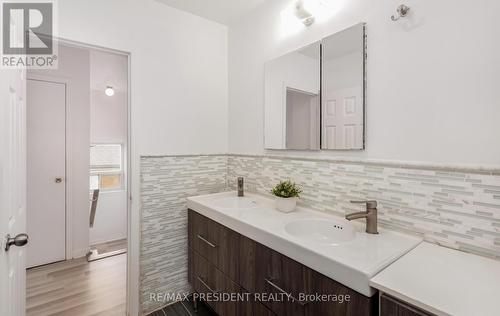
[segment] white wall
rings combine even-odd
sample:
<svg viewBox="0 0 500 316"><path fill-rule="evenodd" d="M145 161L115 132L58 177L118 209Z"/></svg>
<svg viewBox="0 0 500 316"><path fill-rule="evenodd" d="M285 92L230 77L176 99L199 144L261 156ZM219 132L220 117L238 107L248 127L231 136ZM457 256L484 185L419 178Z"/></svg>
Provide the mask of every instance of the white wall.
<svg viewBox="0 0 500 316"><path fill-rule="evenodd" d="M127 122L128 66L127 56L113 53L95 50L90 50L90 57L91 116L90 128L92 143L120 143L125 144L127 141ZM108 85L114 88L115 94L111 97L106 95L104 91Z"/></svg>
<svg viewBox="0 0 500 316"><path fill-rule="evenodd" d="M500 33L495 16L500 10L500 4L497 0L455 1L408 0L405 4L411 7L412 16L395 24L389 19L400 2L389 0L376 1L366 0L334 0L340 10L325 22L318 22L309 28L305 27L293 34L287 34L281 26L280 13L287 1L277 0L267 5L229 28L228 46L229 60L229 151L236 153L263 153L264 62L360 22L366 22L368 39L367 92L367 147L366 151L307 153L303 154L363 158L465 164L500 164L500 146L496 146L500 132L500 100L497 94L500 69Z"/></svg>
<svg viewBox="0 0 500 316"><path fill-rule="evenodd" d="M127 85L128 79L128 62L126 56L102 51L90 50L90 84L91 92L90 115L90 140L92 144L122 144L125 155L127 151L127 104L128 89ZM89 232L90 245L115 240L127 238L127 198L126 183L121 190L101 191L99 197L94 225ZM108 97L104 92L107 86L113 87L115 94ZM122 180L126 182L126 174Z"/></svg>
<svg viewBox="0 0 500 316"><path fill-rule="evenodd" d="M90 230L90 245L127 238L127 198L125 190L116 191L104 192L100 193L94 226Z"/></svg>
<svg viewBox="0 0 500 316"><path fill-rule="evenodd" d="M131 244L129 272L138 277L140 193L139 154L154 153L202 153L227 152L227 27L171 8L152 0L88 0L65 0L58 3L59 32L61 37L72 40L131 52L131 115L132 195ZM130 315L138 315L138 279L129 279L130 295L133 304Z"/></svg>
<svg viewBox="0 0 500 316"><path fill-rule="evenodd" d="M59 53L58 70L28 70L28 76L35 75L42 75L57 81L67 82L67 96L66 115L67 119L66 136L66 147L67 157L66 172L67 206L66 213L70 220L73 232L69 235L69 240L72 245L72 252L66 255L70 258L82 257L87 253L89 246L89 229L88 225L89 217L89 161L90 129L89 125L90 115L90 90L89 85L90 79L89 54L87 50L64 46L59 46Z"/></svg>

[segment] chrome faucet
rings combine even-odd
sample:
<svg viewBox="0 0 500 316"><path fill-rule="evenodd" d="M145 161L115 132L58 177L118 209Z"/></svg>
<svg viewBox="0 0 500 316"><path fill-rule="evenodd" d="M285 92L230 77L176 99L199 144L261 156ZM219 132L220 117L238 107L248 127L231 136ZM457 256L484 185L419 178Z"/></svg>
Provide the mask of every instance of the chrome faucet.
<svg viewBox="0 0 500 316"><path fill-rule="evenodd" d="M345 218L350 221L356 219L362 218L366 218L366 233L373 234L378 234L377 225L377 201L350 201L353 203L362 204L360 203L366 204L366 211L362 212L351 213L346 215Z"/></svg>
<svg viewBox="0 0 500 316"><path fill-rule="evenodd" d="M242 177L238 177L237 180L238 193L238 197L243 197L244 195L244 178Z"/></svg>

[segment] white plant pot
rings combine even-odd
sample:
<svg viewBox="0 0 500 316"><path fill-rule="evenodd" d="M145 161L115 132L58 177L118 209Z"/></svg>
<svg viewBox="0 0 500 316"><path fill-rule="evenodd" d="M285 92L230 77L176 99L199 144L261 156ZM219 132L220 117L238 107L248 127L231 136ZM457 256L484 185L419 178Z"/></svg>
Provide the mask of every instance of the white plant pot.
<svg viewBox="0 0 500 316"><path fill-rule="evenodd" d="M276 209L282 212L287 213L294 211L295 208L297 203L297 197L285 198L279 197L275 197L276 199Z"/></svg>

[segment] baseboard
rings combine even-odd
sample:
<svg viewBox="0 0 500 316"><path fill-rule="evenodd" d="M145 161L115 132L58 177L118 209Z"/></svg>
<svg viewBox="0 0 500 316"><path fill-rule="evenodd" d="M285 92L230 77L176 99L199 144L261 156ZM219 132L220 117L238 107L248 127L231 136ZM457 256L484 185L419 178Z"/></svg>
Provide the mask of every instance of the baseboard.
<svg viewBox="0 0 500 316"><path fill-rule="evenodd" d="M101 244L105 243L119 241L128 239L127 238L127 236L123 236L125 237L113 238L108 240L98 241L94 241L90 242L90 246L95 246L93 245Z"/></svg>
<svg viewBox="0 0 500 316"><path fill-rule="evenodd" d="M86 248L82 249L74 250L72 254L72 259L74 259L84 257L89 253L90 249L91 248Z"/></svg>

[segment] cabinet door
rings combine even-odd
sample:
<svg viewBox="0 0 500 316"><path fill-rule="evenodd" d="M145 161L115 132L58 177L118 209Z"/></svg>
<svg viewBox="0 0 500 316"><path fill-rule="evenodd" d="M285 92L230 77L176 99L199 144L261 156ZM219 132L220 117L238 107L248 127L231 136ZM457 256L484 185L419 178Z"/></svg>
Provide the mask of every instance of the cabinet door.
<svg viewBox="0 0 500 316"><path fill-rule="evenodd" d="M206 259L213 264L235 282L238 282L238 254L239 234L189 209L188 214L188 243L191 248Z"/></svg>
<svg viewBox="0 0 500 316"><path fill-rule="evenodd" d="M313 292L319 300L313 299L307 306L307 315L340 316L373 316L378 314L377 295L370 298L363 295L315 271L309 269L312 277L312 284Z"/></svg>
<svg viewBox="0 0 500 316"><path fill-rule="evenodd" d="M400 301L392 297L385 294L380 295L380 302L381 306L380 310L381 312L381 316L433 316L433 314L426 312L408 304Z"/></svg>
<svg viewBox="0 0 500 316"><path fill-rule="evenodd" d="M309 293L310 281L310 277L305 270L303 265L288 258L262 245L257 244L255 258L255 286L256 294L262 295L261 300L269 309L278 315L305 315L305 307L307 304L298 301L301 293Z"/></svg>

